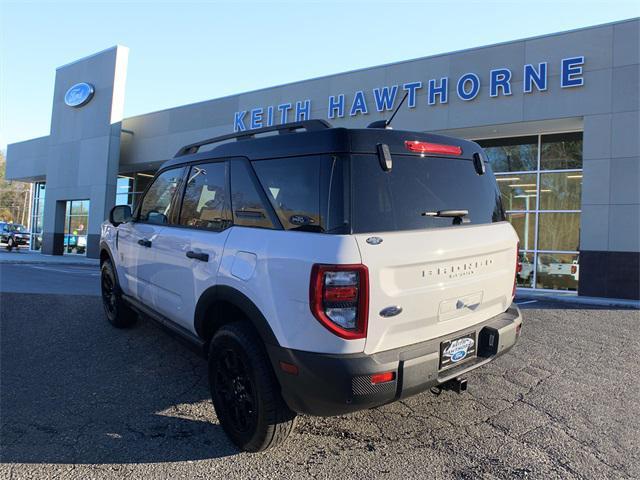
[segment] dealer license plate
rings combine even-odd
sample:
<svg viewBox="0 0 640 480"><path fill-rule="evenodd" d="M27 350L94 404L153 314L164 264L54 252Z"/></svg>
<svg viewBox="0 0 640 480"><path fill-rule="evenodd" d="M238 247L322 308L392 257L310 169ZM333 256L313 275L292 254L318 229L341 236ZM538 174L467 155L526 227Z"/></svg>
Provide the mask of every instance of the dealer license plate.
<svg viewBox="0 0 640 480"><path fill-rule="evenodd" d="M440 369L451 367L476 356L477 352L476 332L474 331L440 343Z"/></svg>

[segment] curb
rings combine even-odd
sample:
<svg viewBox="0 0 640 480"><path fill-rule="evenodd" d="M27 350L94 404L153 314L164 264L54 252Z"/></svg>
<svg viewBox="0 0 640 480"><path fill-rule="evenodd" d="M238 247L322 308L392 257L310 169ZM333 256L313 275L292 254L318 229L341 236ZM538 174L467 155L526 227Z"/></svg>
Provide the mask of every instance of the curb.
<svg viewBox="0 0 640 480"><path fill-rule="evenodd" d="M100 264L86 263L79 263L57 262L56 263L50 262L46 262L38 261L40 262L20 261L0 261L0 265L6 264L21 265L33 265L64 266L77 266L98 267Z"/></svg>
<svg viewBox="0 0 640 480"><path fill-rule="evenodd" d="M97 263L84 263L62 262L56 262L30 261L10 261L0 260L0 265L6 264L21 265L37 265L60 266L78 266L97 267L100 265Z"/></svg>
<svg viewBox="0 0 640 480"><path fill-rule="evenodd" d="M635 309L640 310L640 300L621 299L598 297L592 297L569 294L539 293L517 291L516 296L520 299L542 300L585 305L619 307Z"/></svg>
<svg viewBox="0 0 640 480"><path fill-rule="evenodd" d="M0 265L4 264L23 265L49 265L53 266L57 265L64 266L92 266L99 267L99 260L95 258L95 262L91 261L76 261L70 260L54 261L50 261L42 259L22 258L0 258Z"/></svg>

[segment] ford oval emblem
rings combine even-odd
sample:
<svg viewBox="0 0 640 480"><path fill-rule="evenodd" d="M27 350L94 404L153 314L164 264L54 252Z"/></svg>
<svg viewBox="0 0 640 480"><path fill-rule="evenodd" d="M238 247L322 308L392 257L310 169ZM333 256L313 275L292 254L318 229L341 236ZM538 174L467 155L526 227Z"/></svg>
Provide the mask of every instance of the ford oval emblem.
<svg viewBox="0 0 640 480"><path fill-rule="evenodd" d="M451 360L454 362L460 361L461 360L466 356L467 352L462 350L456 352L451 356Z"/></svg>
<svg viewBox="0 0 640 480"><path fill-rule="evenodd" d="M403 312L402 306L394 305L385 308L380 311L380 316L387 318L390 317L395 316Z"/></svg>
<svg viewBox="0 0 640 480"><path fill-rule="evenodd" d="M65 93L64 100L66 105L72 107L80 107L88 103L92 98L95 92L93 85L86 83L82 82L74 85Z"/></svg>
<svg viewBox="0 0 640 480"><path fill-rule="evenodd" d="M379 237L370 237L366 239L366 241L367 243L373 245L378 245L382 243L383 241L383 239Z"/></svg>

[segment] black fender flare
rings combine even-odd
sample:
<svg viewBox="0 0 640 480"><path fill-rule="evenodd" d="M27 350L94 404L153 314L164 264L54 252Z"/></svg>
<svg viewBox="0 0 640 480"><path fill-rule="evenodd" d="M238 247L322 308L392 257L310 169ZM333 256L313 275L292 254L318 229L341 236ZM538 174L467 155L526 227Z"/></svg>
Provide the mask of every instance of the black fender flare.
<svg viewBox="0 0 640 480"><path fill-rule="evenodd" d="M109 257L110 260L115 270L115 264L113 256L107 243L103 241L101 241L99 245L99 249L100 253L103 251L105 251Z"/></svg>
<svg viewBox="0 0 640 480"><path fill-rule="evenodd" d="M123 293L119 283L119 278L118 273L117 266L109 246L105 241L101 241L99 245L99 251L101 257L102 251L106 252L108 256L115 274L116 286L117 292ZM99 265L102 266L102 263Z"/></svg>
<svg viewBox="0 0 640 480"><path fill-rule="evenodd" d="M268 322L260 310L253 302L253 301L241 292L232 287L224 285L218 285L207 288L202 294L198 300L195 310L194 325L198 336L205 341L206 322L210 320L207 316L207 310L214 302L224 301L233 305L243 312L252 324L265 344L279 346L279 344Z"/></svg>

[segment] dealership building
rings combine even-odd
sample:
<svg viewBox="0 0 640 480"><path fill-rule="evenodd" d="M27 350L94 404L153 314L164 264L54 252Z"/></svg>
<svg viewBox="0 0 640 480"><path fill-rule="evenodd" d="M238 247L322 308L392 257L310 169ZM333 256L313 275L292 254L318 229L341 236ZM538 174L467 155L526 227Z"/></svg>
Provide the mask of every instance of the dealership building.
<svg viewBox="0 0 640 480"><path fill-rule="evenodd" d="M364 127L376 120L387 119L406 93L408 97L393 121L393 128L440 133L474 140L484 147L498 181L508 218L520 236L522 268L518 278L520 288L575 290L579 295L640 299L640 154L639 125L640 18L357 70L192 104L123 119L128 48L117 46L57 68L49 135L7 146L7 179L32 182L31 248L53 255L74 254L98 257L100 226L114 204L133 204L151 180L156 169L185 145L214 136L306 119L323 119L338 127Z"/></svg>

